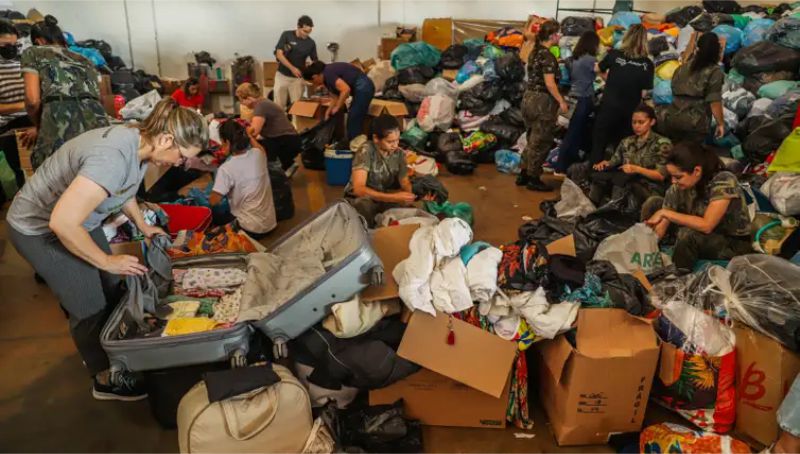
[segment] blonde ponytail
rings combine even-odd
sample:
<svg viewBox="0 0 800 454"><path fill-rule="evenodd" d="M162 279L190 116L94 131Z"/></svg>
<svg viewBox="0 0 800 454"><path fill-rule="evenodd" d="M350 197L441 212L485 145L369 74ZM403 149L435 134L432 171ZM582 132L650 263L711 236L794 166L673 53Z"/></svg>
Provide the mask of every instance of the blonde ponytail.
<svg viewBox="0 0 800 454"><path fill-rule="evenodd" d="M143 121L135 125L146 140L151 140L157 135L162 133L173 135L176 144L182 147L196 147L203 148L207 145L209 138L208 126L204 118L197 112L186 108L180 107L174 99L168 97L157 103L150 115Z"/></svg>
<svg viewBox="0 0 800 454"><path fill-rule="evenodd" d="M262 90L260 86L254 83L246 82L239 85L236 90L236 97L242 99L250 97L258 99L262 97Z"/></svg>

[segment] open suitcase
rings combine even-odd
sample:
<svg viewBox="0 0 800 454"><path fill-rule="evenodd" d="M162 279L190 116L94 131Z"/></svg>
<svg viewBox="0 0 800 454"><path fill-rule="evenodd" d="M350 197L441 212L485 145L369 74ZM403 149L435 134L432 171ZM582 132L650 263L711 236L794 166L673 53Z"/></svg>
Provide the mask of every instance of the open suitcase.
<svg viewBox="0 0 800 454"><path fill-rule="evenodd" d="M240 322L229 328L171 337L119 339L120 326L125 322L126 308L120 304L112 313L101 334L101 342L110 360L112 373L123 370L144 371L230 360L235 367L245 365L249 342L254 329L259 329L272 339L276 346L276 356L285 356L285 343L301 334L324 318L332 304L349 300L371 283L380 283L383 277L382 263L371 246L366 224L361 216L346 201L339 201L328 206L278 240L268 252L290 258L294 249L309 242L317 242L324 252L326 260L325 274L299 292L263 319L250 322ZM198 267L238 267L245 270L247 263L247 254L218 254L174 260L173 266L181 268Z"/></svg>

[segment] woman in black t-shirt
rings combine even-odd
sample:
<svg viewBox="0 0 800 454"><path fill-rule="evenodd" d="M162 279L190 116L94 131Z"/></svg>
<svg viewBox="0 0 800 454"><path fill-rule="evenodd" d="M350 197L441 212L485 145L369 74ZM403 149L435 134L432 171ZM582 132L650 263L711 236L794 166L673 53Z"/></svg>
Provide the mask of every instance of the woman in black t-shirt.
<svg viewBox="0 0 800 454"><path fill-rule="evenodd" d="M591 156L591 163L596 164L604 160L607 146L615 147L624 137L632 135L630 119L635 109L641 102L643 91L653 88L654 66L647 53L647 31L640 23L631 27L625 35L620 50L611 50L598 65L598 73L606 79L606 84L595 121Z"/></svg>

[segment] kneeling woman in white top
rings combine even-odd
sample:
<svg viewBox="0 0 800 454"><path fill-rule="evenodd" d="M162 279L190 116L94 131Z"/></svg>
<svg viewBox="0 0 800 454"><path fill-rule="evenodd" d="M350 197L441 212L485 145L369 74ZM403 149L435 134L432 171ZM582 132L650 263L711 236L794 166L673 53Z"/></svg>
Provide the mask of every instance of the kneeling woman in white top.
<svg viewBox="0 0 800 454"><path fill-rule="evenodd" d="M277 224L270 180L267 168L267 159L264 150L253 146L245 128L235 120L228 120L220 128L220 136L223 147L230 148L231 156L218 170L210 198L211 206L219 204L224 196L228 196L232 215L243 230L255 239L260 239L275 228Z"/></svg>

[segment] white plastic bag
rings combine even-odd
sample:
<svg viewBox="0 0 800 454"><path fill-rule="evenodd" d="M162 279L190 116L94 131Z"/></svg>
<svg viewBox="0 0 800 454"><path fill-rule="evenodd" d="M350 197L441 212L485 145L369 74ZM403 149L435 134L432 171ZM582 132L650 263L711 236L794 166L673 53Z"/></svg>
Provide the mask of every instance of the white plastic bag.
<svg viewBox="0 0 800 454"><path fill-rule="evenodd" d="M585 216L594 212L596 208L589 198L583 192L578 185L568 178L563 181L561 188L561 199L555 204L555 208L558 218L573 219Z"/></svg>
<svg viewBox="0 0 800 454"><path fill-rule="evenodd" d="M386 81L393 76L394 76L395 72L389 60L381 60L372 67L367 75L373 82L376 92L382 92L385 86Z"/></svg>
<svg viewBox="0 0 800 454"><path fill-rule="evenodd" d="M155 89L149 92L128 102L119 112L123 119L128 120L134 119L137 120L145 120L157 103L161 101L162 97Z"/></svg>
<svg viewBox="0 0 800 454"><path fill-rule="evenodd" d="M458 85L443 78L435 78L426 83L426 96L444 95L454 99L458 98Z"/></svg>
<svg viewBox="0 0 800 454"><path fill-rule="evenodd" d="M773 102L773 100L766 98L760 98L754 101L750 111L746 117L756 116L760 116L765 114L767 110Z"/></svg>
<svg viewBox="0 0 800 454"><path fill-rule="evenodd" d="M464 131L473 131L479 129L481 124L483 124L489 117L489 115L481 116L475 115L470 112L466 110L458 111L456 122L460 129Z"/></svg>
<svg viewBox="0 0 800 454"><path fill-rule="evenodd" d="M455 116L455 100L445 95L437 94L439 95L430 96L424 99L417 114L417 121L421 129L427 132L431 132L436 129L445 131L451 127Z"/></svg>
<svg viewBox="0 0 800 454"><path fill-rule="evenodd" d="M418 208L408 208L402 207L400 208L392 208L376 215L375 221L377 226L382 227L386 227L391 225L395 222L400 225L411 224L418 224L422 226L433 226L440 222L437 217L425 211Z"/></svg>
<svg viewBox="0 0 800 454"><path fill-rule="evenodd" d="M777 173L771 177L762 185L761 190L770 200L775 209L785 216L794 216L800 214L800 175L789 173Z"/></svg>
<svg viewBox="0 0 800 454"><path fill-rule="evenodd" d="M399 88L400 92L407 101L414 103L418 103L422 102L426 95L425 94L426 90L425 85L421 84L410 84L408 85L400 85Z"/></svg>
<svg viewBox="0 0 800 454"><path fill-rule="evenodd" d="M653 230L642 223L638 223L622 233L610 236L601 242L594 255L594 260L606 260L612 263L618 272L632 274L638 270L649 274L671 264L671 259L660 251L657 236Z"/></svg>
<svg viewBox="0 0 800 454"><path fill-rule="evenodd" d="M484 81L484 77L481 75L473 75L467 80L458 87L458 92L463 92L467 91L476 86L480 84Z"/></svg>

